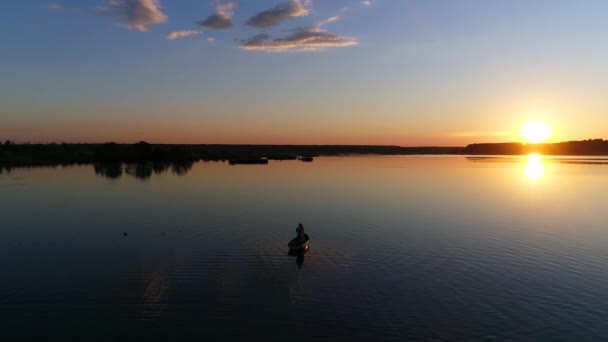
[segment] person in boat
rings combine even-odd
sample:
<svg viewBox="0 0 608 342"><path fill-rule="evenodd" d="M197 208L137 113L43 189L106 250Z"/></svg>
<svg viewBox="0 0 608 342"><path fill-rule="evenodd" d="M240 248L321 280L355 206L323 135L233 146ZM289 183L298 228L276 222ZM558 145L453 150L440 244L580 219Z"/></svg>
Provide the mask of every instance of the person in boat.
<svg viewBox="0 0 608 342"><path fill-rule="evenodd" d="M300 242L305 242L305 237L304 228L302 224L303 223L299 223L297 228L296 229L297 236Z"/></svg>

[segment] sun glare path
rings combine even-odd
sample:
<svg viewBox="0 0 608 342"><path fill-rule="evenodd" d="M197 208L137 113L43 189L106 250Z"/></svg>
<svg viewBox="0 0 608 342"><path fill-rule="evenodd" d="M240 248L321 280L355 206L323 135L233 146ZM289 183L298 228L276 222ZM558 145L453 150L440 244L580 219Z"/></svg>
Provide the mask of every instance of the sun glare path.
<svg viewBox="0 0 608 342"><path fill-rule="evenodd" d="M522 128L521 132L521 136L525 142L530 143L540 143L545 142L549 138L551 134L551 130L549 126L543 122L537 121L533 121L528 123Z"/></svg>
<svg viewBox="0 0 608 342"><path fill-rule="evenodd" d="M528 158L527 162L525 166L525 173L527 177L531 180L537 180L543 175L544 171L544 166L541 160L541 156L536 154L530 154Z"/></svg>

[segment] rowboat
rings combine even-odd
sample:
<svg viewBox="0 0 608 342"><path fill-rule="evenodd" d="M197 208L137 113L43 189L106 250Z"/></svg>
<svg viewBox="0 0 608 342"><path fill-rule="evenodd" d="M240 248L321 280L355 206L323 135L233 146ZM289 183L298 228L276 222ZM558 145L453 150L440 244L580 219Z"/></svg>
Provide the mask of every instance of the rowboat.
<svg viewBox="0 0 608 342"><path fill-rule="evenodd" d="M297 237L291 240L288 244L289 249L292 250L300 250L308 248L310 240L309 236L306 234L304 234L304 241L302 242L299 237Z"/></svg>

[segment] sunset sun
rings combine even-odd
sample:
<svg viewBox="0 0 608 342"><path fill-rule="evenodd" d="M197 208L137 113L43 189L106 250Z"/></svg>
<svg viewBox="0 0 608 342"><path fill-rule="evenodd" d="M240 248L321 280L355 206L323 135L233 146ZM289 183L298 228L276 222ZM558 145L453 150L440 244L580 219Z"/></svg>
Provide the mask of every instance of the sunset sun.
<svg viewBox="0 0 608 342"><path fill-rule="evenodd" d="M521 136L525 142L530 143L540 143L545 142L549 138L551 134L551 130L549 126L543 122L537 121L533 121L528 123L522 128L521 132Z"/></svg>

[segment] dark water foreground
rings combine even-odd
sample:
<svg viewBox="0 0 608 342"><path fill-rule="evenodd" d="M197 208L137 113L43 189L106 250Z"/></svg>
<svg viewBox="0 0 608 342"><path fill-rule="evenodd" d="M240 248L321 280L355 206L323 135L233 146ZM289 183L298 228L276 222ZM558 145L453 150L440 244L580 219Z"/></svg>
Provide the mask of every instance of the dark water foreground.
<svg viewBox="0 0 608 342"><path fill-rule="evenodd" d="M608 239L604 201L608 195L608 165L595 158L562 159L522 158L397 157L321 157L313 163L271 161L268 165L229 165L225 163L88 165L71 167L13 169L0 175L0 271L0 339L4 341L39 339L100 341L115 340L260 340L264 341L347 340L559 340L598 341L608 336ZM300 268L285 247L301 221L313 240Z"/></svg>

